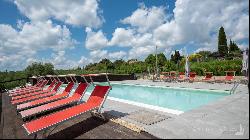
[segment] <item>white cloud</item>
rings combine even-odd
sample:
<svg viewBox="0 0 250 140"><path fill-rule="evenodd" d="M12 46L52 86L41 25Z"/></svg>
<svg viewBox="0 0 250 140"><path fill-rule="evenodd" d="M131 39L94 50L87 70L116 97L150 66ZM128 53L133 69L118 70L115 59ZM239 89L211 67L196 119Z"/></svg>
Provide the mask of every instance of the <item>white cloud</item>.
<svg viewBox="0 0 250 140"><path fill-rule="evenodd" d="M241 44L239 44L238 47L242 50L249 49L249 44L243 43Z"/></svg>
<svg viewBox="0 0 250 140"><path fill-rule="evenodd" d="M155 46L149 46L151 45L147 46L135 47L130 50L129 53L128 59L141 59L145 58L148 54L155 53Z"/></svg>
<svg viewBox="0 0 250 140"><path fill-rule="evenodd" d="M156 7L154 6L150 8L147 8L143 5L135 11L133 12L131 16L124 18L126 19L121 20L121 22L125 24L129 24L134 27L138 28L138 31L141 32L146 32L150 31L154 29L160 25L166 20L166 16L164 12L165 10L165 8L163 7Z"/></svg>
<svg viewBox="0 0 250 140"><path fill-rule="evenodd" d="M110 42L109 41L109 45L113 46L116 45L123 47L133 46L132 45L132 43L134 39L134 31L132 29L116 28L113 34L112 34L113 36Z"/></svg>
<svg viewBox="0 0 250 140"><path fill-rule="evenodd" d="M172 48L166 48L163 53L164 53L167 58L170 58Z"/></svg>
<svg viewBox="0 0 250 140"><path fill-rule="evenodd" d="M76 63L78 64L76 65L81 67L86 65L90 63L91 61L91 60L83 56L81 56L80 60Z"/></svg>
<svg viewBox="0 0 250 140"><path fill-rule="evenodd" d="M4 24L0 24L0 69L5 69L7 66L13 68L20 68L36 60L34 56L43 50L53 50L52 57L45 60L53 63L60 68L74 67L80 65L85 65L90 62L96 62L104 58L108 58L112 60L117 59L129 59L133 58L140 59L144 59L149 53L154 53L156 44L159 47L158 51L164 51L166 55L175 50L175 46L187 46L187 49L196 52L202 50L217 50L217 37L220 26L224 26L227 37L237 42L240 48L245 48L249 46L248 42L243 41L249 39L249 2L245 0L215 1L207 0L203 1L195 0L180 0L176 1L172 19L167 19L170 13L166 13L166 8L162 6L156 7L157 6L147 7L143 4L129 16L121 19L120 22L126 24L126 28L118 27L114 30L110 41L100 28L96 31L91 29L100 27L104 21L102 17L96 0L76 1L57 0L51 1L48 0L40 1L29 0L25 1L16 0L15 3L20 11L32 21L26 22L20 20L16 21L18 30L9 25ZM85 42L85 47L90 50L89 54L90 58L82 57L76 61L66 59L67 53L66 49L73 48L77 42L72 37L70 30L64 25L57 25L50 19L55 19L74 26L85 26L87 35ZM117 47L128 47L129 51L121 51L113 52L109 50L102 50L110 46ZM179 50L183 50L181 47Z"/></svg>
<svg viewBox="0 0 250 140"><path fill-rule="evenodd" d="M90 27L89 29L87 26L86 30L87 36L85 42L85 47L90 50L95 50L103 48L107 46L108 45L108 41L107 39L101 30L100 30L97 32L92 31Z"/></svg>
<svg viewBox="0 0 250 140"><path fill-rule="evenodd" d="M109 52L106 50L93 50L95 51L91 51L90 54L90 58L88 60L89 62L88 63L98 62L102 59L106 58L111 60L112 61L119 59L126 59L127 53L123 51Z"/></svg>
<svg viewBox="0 0 250 140"><path fill-rule="evenodd" d="M214 51L210 49L212 48L198 48L198 49L193 52L196 53L197 53L201 51Z"/></svg>
<svg viewBox="0 0 250 140"><path fill-rule="evenodd" d="M65 56L67 55L65 51L59 51L55 53L52 53L52 57L50 58L45 60L45 62L49 62L53 64L55 68L60 69L69 69L76 68L79 67L77 66L82 67L86 65L91 62L92 62L92 60L85 57L86 56L80 56L82 57L78 60L75 60L69 59Z"/></svg>
<svg viewBox="0 0 250 140"><path fill-rule="evenodd" d="M40 51L45 50L51 49L57 52L63 51L68 48L73 48L77 42L71 38L71 34L69 30L66 26L55 25L49 20L45 22L34 22L36 23L30 22L22 23L22 26L19 26L19 30L14 29L12 26L4 24L0 24L0 45L1 65L0 69L6 69L7 66L10 69L22 69L34 59L36 53ZM20 65L14 65L18 63Z"/></svg>
<svg viewBox="0 0 250 140"><path fill-rule="evenodd" d="M108 58L108 51L106 50L93 50L95 51L91 51L90 54L90 58L95 62L99 61L104 58Z"/></svg>
<svg viewBox="0 0 250 140"><path fill-rule="evenodd" d="M41 0L43 1L37 0L24 0L26 1L19 0L15 0L14 4L15 3L20 11L26 16L33 21L45 21L49 19L49 18L53 18L72 25L80 25L97 28L95 27L100 27L104 21L104 19L100 16L100 12L101 12L98 6L98 2L95 0L76 0L72 1L64 0Z"/></svg>
<svg viewBox="0 0 250 140"><path fill-rule="evenodd" d="M232 39L236 40L240 40L244 39L249 38L249 15L243 14L239 19L239 20L232 35L231 34L232 38Z"/></svg>
<svg viewBox="0 0 250 140"><path fill-rule="evenodd" d="M113 52L108 54L108 58L112 60L112 61L120 59L125 59L125 58L127 54L127 53L123 51L119 51L117 52Z"/></svg>
<svg viewBox="0 0 250 140"><path fill-rule="evenodd" d="M180 44L186 44L191 42L197 45L199 44L208 45L210 44L210 46L205 46L211 49L217 48L216 44L218 32L220 26L224 26L228 38L232 38L234 40L249 39L249 16L246 10L248 11L248 1L241 0L237 1L215 1L207 0L203 1L191 0L178 0L175 4L174 15L174 19L161 25L156 29L154 31L154 35L155 41L158 41L160 45L172 46Z"/></svg>
<svg viewBox="0 0 250 140"><path fill-rule="evenodd" d="M0 24L0 69L5 69L20 70L24 68L29 64L36 61L50 62L54 64L56 68L65 68L74 67L80 65L85 65L89 61L83 62L87 59L83 56L82 56L79 61L75 61L66 59L66 50L74 48L78 42L71 37L72 35L70 31L66 25L59 25L52 23L52 19L58 20L70 25L77 26L85 26L93 28L97 28L101 26L104 21L101 11L98 6L98 1L94 0L75 1L59 0L49 1L51 0L38 1L28 0L26 1L16 0L12 2L17 5L17 7L21 13L30 19L30 23L26 21L17 19L17 29L16 29L9 25L5 24ZM107 39L98 41L104 36L101 31L96 33L92 32L93 36L89 37L90 41L97 42L91 44L94 46L100 47L100 44L106 41L107 44ZM44 60L38 60L36 55L40 53L40 51L44 51L53 52L50 58L40 58Z"/></svg>

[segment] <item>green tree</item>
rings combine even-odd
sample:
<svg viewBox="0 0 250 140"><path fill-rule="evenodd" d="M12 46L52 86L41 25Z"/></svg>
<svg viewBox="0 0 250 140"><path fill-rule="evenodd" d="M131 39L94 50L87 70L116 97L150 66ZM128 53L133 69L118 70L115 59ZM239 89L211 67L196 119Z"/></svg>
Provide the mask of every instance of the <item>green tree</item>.
<svg viewBox="0 0 250 140"><path fill-rule="evenodd" d="M114 65L113 64L109 59L105 58L101 60L97 66L100 67L96 70L100 70L104 72L108 72L110 70L114 70Z"/></svg>
<svg viewBox="0 0 250 140"><path fill-rule="evenodd" d="M103 59L98 63L103 64L107 64L112 63L109 59L105 58Z"/></svg>
<svg viewBox="0 0 250 140"><path fill-rule="evenodd" d="M175 50L175 53L171 55L171 59L170 60L174 62L176 63L174 64L180 63L178 62L182 60L181 59L184 57L180 55L179 51Z"/></svg>
<svg viewBox="0 0 250 140"><path fill-rule="evenodd" d="M30 65L26 67L25 71L28 77L30 77L34 75L39 76L37 75L41 75L54 74L54 66L50 63L46 63L44 64L35 62Z"/></svg>
<svg viewBox="0 0 250 140"><path fill-rule="evenodd" d="M164 66L167 59L166 58L164 54L162 53L158 53L160 54L157 54L158 63L159 67L160 67Z"/></svg>
<svg viewBox="0 0 250 140"><path fill-rule="evenodd" d="M53 64L49 63L46 63L42 66L44 66L44 73L43 71L42 75L48 75L46 74L53 75L54 73L54 68Z"/></svg>
<svg viewBox="0 0 250 140"><path fill-rule="evenodd" d="M151 68L155 69L156 65L156 59L155 54L150 54L145 60L146 65L150 68ZM166 58L164 54L163 53L159 53L158 55L157 53L157 63L159 70L162 70L163 66L164 66L167 59ZM147 68L145 66L145 69L142 70L146 71Z"/></svg>
<svg viewBox="0 0 250 140"><path fill-rule="evenodd" d="M115 67L117 67L125 63L125 61L121 59L119 60L115 60L113 63Z"/></svg>
<svg viewBox="0 0 250 140"><path fill-rule="evenodd" d="M240 51L240 50L237 44L233 41L232 42L230 38L229 49L230 54L232 52L236 52Z"/></svg>
<svg viewBox="0 0 250 140"><path fill-rule="evenodd" d="M202 56L202 60L205 61L207 61L211 55L212 53L209 51L201 51L196 54L200 54Z"/></svg>
<svg viewBox="0 0 250 140"><path fill-rule="evenodd" d="M156 62L155 56L153 54L149 54L151 55L148 55L146 59L145 58L145 63L146 61L147 65L154 66L155 64L155 60Z"/></svg>
<svg viewBox="0 0 250 140"><path fill-rule="evenodd" d="M220 55L220 56L224 57L227 56L228 52L227 41L226 35L223 27L220 27L219 31L218 40L218 51Z"/></svg>
<svg viewBox="0 0 250 140"><path fill-rule="evenodd" d="M163 71L168 72L169 71L173 71L177 70L177 66L173 61L167 60L164 65L163 67Z"/></svg>

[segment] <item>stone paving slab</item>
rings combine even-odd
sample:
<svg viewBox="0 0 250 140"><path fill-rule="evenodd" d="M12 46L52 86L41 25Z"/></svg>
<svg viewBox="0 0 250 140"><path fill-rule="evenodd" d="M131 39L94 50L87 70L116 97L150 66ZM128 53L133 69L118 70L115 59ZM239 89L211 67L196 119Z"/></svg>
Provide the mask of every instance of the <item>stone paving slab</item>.
<svg viewBox="0 0 250 140"><path fill-rule="evenodd" d="M145 110L138 110L140 111L136 111L131 113L127 116L128 118L144 124L147 125L151 125L157 123L166 119L172 118L170 116L162 115L154 112L150 112Z"/></svg>
<svg viewBox="0 0 250 140"><path fill-rule="evenodd" d="M249 138L249 94L247 85L240 84L236 90L235 94L224 97L216 101L192 110L185 112L181 115L177 115L169 114L165 112L161 112L154 110L132 105L115 101L109 100L105 103L103 111L104 110L108 111L113 109L113 112L120 112L120 114L126 114L121 118L127 121L138 125L142 127L149 133L161 138L203 138L207 139L208 138ZM189 83L174 83L158 82L154 82L147 80L128 80L126 81L118 81L113 83L136 84L148 85L165 86L175 87L194 88L207 89L226 90L230 90L234 84L227 84L221 83L217 84L213 84L201 82ZM159 122L152 125L146 125L138 122L128 117L130 113L140 110L144 110L157 113L171 116L171 119L167 119Z"/></svg>

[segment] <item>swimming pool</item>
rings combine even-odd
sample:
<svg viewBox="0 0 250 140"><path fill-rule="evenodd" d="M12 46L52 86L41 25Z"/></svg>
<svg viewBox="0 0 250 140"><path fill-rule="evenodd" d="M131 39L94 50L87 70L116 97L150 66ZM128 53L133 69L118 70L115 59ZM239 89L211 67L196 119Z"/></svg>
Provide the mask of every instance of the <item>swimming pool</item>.
<svg viewBox="0 0 250 140"><path fill-rule="evenodd" d="M225 96L229 95L229 91L217 91L209 90L191 89L187 89L167 87L146 86L140 85L118 84L112 84L112 89L109 94L108 98L129 103L133 103L134 104L138 103L138 105L146 105L157 108L161 108L165 109L176 110L180 112L184 112L198 107L209 103L217 100ZM91 93L92 89L93 91L93 86L90 86L87 91L87 93Z"/></svg>

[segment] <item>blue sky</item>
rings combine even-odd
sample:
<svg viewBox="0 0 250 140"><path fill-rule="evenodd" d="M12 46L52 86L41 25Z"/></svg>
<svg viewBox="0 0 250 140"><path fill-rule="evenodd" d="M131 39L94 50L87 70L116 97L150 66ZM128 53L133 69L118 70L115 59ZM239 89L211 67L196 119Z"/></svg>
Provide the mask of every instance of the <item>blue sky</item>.
<svg viewBox="0 0 250 140"><path fill-rule="evenodd" d="M128 0L124 1L112 0L86 0L78 1L56 0L52 1L46 0L41 1L37 0L28 0L24 1L16 0L1 0L0 5L0 71L7 70L21 70L33 62L49 62L54 64L55 68L60 69L65 69L79 66L81 67L93 62L97 62L104 58L114 61L118 59L137 59L142 60L149 54L154 52L156 44L158 46L159 52L163 52L168 59L173 50L178 50L184 55L187 50L188 55L202 50L217 51L217 32L220 26L224 26L227 37L235 41L243 49L248 48L249 44L249 2L245 0L241 0L237 1L233 0L226 1L206 0L202 1L192 0L177 1L171 0Z"/></svg>

